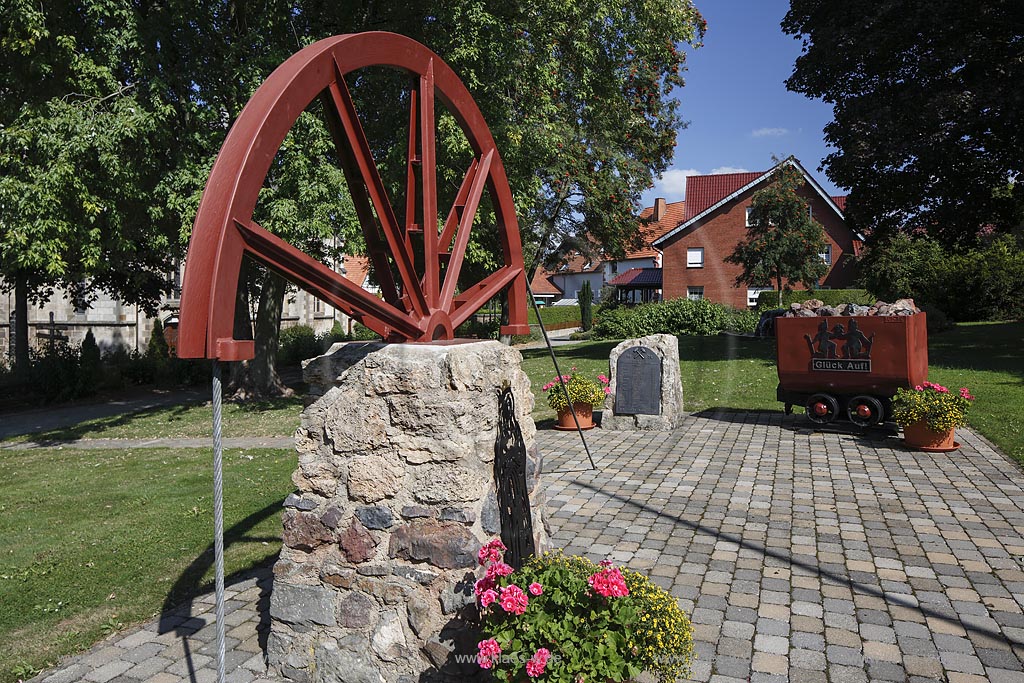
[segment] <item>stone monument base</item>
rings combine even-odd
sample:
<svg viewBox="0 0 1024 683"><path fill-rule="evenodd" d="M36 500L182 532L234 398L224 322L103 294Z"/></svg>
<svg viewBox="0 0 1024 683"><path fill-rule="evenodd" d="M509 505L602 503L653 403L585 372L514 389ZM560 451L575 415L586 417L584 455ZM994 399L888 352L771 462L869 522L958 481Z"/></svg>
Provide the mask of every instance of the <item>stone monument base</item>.
<svg viewBox="0 0 1024 683"><path fill-rule="evenodd" d="M538 492L540 466L532 417L533 399L519 352L492 340L470 343L385 345L381 343L343 343L303 366L315 400L304 412L296 438L299 463L292 479L299 490L284 503L282 552L274 568L268 657L271 670L289 679L302 682L411 683L415 681L474 680L481 672L475 661L477 637L468 624L475 614L473 587L477 572L476 552L484 542L502 533L502 514L495 483L500 391L511 388L515 415L526 451L524 479L532 502L532 526L538 550L547 540Z"/></svg>

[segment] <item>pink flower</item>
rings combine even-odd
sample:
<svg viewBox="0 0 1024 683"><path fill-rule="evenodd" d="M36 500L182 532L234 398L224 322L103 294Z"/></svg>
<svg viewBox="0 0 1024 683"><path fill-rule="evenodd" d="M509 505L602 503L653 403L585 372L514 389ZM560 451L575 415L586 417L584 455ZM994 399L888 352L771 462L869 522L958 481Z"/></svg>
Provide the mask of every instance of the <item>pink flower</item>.
<svg viewBox="0 0 1024 683"><path fill-rule="evenodd" d="M543 587L538 582L534 582L529 585L528 589L531 594L535 596L541 595L543 591Z"/></svg>
<svg viewBox="0 0 1024 683"><path fill-rule="evenodd" d="M923 387L921 385L917 385L914 387L915 391L923 391Z"/></svg>
<svg viewBox="0 0 1024 683"><path fill-rule="evenodd" d="M606 567L588 578L588 584L599 594L605 597L623 597L629 595L629 590L619 569Z"/></svg>
<svg viewBox="0 0 1024 683"><path fill-rule="evenodd" d="M500 602L502 609L509 613L520 615L525 612L529 600L526 594L514 583L501 589Z"/></svg>
<svg viewBox="0 0 1024 683"><path fill-rule="evenodd" d="M965 387L961 387L959 390L960 397L970 401L974 400L974 396L970 394L969 390Z"/></svg>
<svg viewBox="0 0 1024 683"><path fill-rule="evenodd" d="M614 564L613 563L610 559L607 559L600 561L599 564L602 567L610 567Z"/></svg>
<svg viewBox="0 0 1024 683"><path fill-rule="evenodd" d="M604 393L608 396L611 392L611 390L609 386L605 386L603 389Z"/></svg>
<svg viewBox="0 0 1024 683"><path fill-rule="evenodd" d="M550 651L545 648L539 648L527 663L526 668L527 672L530 677L538 677L543 674L548 660L550 656Z"/></svg>
<svg viewBox="0 0 1024 683"><path fill-rule="evenodd" d="M510 566L502 561L498 561L487 567L486 577L493 580L496 577L501 577L510 575L515 570Z"/></svg>
<svg viewBox="0 0 1024 683"><path fill-rule="evenodd" d="M501 540L496 538L485 544L478 552L478 561L481 566L489 562L496 562L502 559L501 551L507 550Z"/></svg>
<svg viewBox="0 0 1024 683"><path fill-rule="evenodd" d="M498 601L499 597L498 593L492 589L486 589L479 597L480 606L484 608L497 601Z"/></svg>
<svg viewBox="0 0 1024 683"><path fill-rule="evenodd" d="M598 380L603 383L606 384L610 382L609 378L603 374L601 374L597 376Z"/></svg>
<svg viewBox="0 0 1024 683"><path fill-rule="evenodd" d="M502 651L499 645L495 639L487 639L478 643L478 650L477 661L479 666L484 669L490 669L493 665L497 657Z"/></svg>
<svg viewBox="0 0 1024 683"><path fill-rule="evenodd" d="M480 596L486 591L494 588L496 584L493 576L488 575L483 578L476 581L474 585L474 589L475 595Z"/></svg>
<svg viewBox="0 0 1024 683"><path fill-rule="evenodd" d="M553 381L546 384L542 387L542 391L547 391L549 390L557 384Z"/></svg>

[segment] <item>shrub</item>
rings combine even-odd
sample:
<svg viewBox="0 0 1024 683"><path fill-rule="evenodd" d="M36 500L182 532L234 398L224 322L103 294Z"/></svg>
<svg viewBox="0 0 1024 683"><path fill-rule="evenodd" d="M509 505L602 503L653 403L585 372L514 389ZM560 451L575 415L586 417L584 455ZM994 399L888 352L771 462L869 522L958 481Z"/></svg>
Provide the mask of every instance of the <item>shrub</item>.
<svg viewBox="0 0 1024 683"><path fill-rule="evenodd" d="M739 334L750 334L754 333L760 318L759 312L755 310L745 309L733 309L729 308L726 313L726 321L723 330Z"/></svg>
<svg viewBox="0 0 1024 683"><path fill-rule="evenodd" d="M79 350L79 366L77 395L84 396L94 394L97 390L103 374L101 364L101 353L91 329L86 333Z"/></svg>
<svg viewBox="0 0 1024 683"><path fill-rule="evenodd" d="M592 303L593 295L591 285L589 280L584 282L580 290L579 299L581 326L584 331L589 331L593 325L593 318Z"/></svg>
<svg viewBox="0 0 1024 683"><path fill-rule="evenodd" d="M280 331L278 355L277 360L278 364L291 365L296 365L307 359L321 354L321 345L314 330L305 324L284 328Z"/></svg>
<svg viewBox="0 0 1024 683"><path fill-rule="evenodd" d="M556 324L565 323L579 323L581 319L579 306L547 306L539 309L542 320L545 326L549 327ZM528 323L533 325L538 324L537 315L531 306L528 310Z"/></svg>
<svg viewBox="0 0 1024 683"><path fill-rule="evenodd" d="M783 303L782 307L786 308L792 303L797 303L812 299L817 299L823 301L825 305L834 306L849 303L868 305L874 304L877 298L864 289L817 289L813 290L796 290L783 293ZM775 309L779 307L777 291L765 291L758 296L757 310Z"/></svg>
<svg viewBox="0 0 1024 683"><path fill-rule="evenodd" d="M726 328L731 310L722 305L705 300L674 299L663 302L643 304L633 307L625 307L603 310L593 329L593 339L617 339L638 337L654 334L690 335L701 336L714 335Z"/></svg>
<svg viewBox="0 0 1024 683"><path fill-rule="evenodd" d="M164 335L163 326L159 318L154 319L151 335L148 344L146 354L150 357L156 359L167 359L169 356L169 348Z"/></svg>

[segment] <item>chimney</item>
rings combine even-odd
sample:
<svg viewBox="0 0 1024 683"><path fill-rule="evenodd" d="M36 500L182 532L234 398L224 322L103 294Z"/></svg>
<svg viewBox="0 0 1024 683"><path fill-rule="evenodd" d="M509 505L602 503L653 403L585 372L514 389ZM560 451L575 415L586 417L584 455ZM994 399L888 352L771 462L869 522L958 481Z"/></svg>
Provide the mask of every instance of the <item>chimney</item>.
<svg viewBox="0 0 1024 683"><path fill-rule="evenodd" d="M660 221L664 216L666 212L666 200L663 198L657 198L655 202L653 214L653 221Z"/></svg>

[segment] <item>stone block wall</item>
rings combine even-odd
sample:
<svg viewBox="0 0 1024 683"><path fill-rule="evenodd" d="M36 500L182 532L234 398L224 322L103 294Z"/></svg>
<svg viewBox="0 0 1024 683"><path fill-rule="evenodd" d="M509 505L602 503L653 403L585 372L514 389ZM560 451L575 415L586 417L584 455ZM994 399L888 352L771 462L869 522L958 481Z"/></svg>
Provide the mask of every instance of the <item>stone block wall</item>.
<svg viewBox="0 0 1024 683"><path fill-rule="evenodd" d="M387 345L376 342L340 344L304 367L314 402L305 409L296 437L299 462L292 479L299 490L288 498L283 518L283 544L270 601L271 629L268 644L269 665L290 680L372 683L471 680L476 677L473 584L477 577L476 553L482 543L500 534L501 526L493 472L500 390L507 385L513 390L518 420L527 448L527 484L531 498L535 543L541 548L547 541L538 489L540 466L532 417L533 399L519 352L496 342Z"/></svg>

